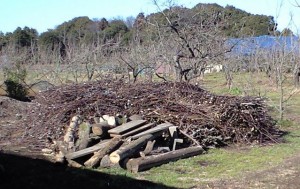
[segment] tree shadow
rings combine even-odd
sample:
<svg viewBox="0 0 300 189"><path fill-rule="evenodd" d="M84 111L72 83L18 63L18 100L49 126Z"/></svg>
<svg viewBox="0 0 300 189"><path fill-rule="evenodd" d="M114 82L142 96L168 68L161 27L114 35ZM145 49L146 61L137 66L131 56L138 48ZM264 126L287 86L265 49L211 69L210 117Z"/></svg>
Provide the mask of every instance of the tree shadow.
<svg viewBox="0 0 300 189"><path fill-rule="evenodd" d="M0 153L0 188L29 188L31 189L36 188L43 189L74 188L90 188L94 189L101 188L123 189L127 188L134 189L158 189L165 188L169 189L173 188L164 185L142 180L135 179L124 176L112 175L84 169L80 169L68 167L62 164L58 164L39 159L35 159L9 154Z"/></svg>

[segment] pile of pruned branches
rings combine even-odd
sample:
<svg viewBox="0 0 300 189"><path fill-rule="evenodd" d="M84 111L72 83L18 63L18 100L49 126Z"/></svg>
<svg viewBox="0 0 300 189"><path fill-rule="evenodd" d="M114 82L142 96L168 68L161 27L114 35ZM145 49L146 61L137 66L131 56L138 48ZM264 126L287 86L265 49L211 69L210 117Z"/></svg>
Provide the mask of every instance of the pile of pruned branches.
<svg viewBox="0 0 300 189"><path fill-rule="evenodd" d="M57 140L63 136L70 119L75 115L81 115L86 120L93 122L92 118L96 116L106 115L116 115L129 116L135 114L140 114L146 121L158 123L169 122L175 125L179 128L181 134L191 142L206 148L226 145L232 143L256 143L275 142L279 139L281 132L276 128L274 120L270 117L263 99L254 97L218 96L207 91L198 86L192 84L171 82L153 83L127 83L121 80L103 80L95 82L86 83L57 87L47 91L42 92L36 96L35 102L39 105L31 112L26 122L27 130L26 136L32 136L42 141L51 140Z"/></svg>

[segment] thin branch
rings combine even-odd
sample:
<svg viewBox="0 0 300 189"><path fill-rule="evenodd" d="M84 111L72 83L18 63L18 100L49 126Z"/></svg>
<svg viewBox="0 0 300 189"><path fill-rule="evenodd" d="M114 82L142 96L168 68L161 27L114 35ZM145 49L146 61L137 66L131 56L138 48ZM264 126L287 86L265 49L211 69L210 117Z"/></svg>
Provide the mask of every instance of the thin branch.
<svg viewBox="0 0 300 189"><path fill-rule="evenodd" d="M167 82L167 79L164 77L160 75L156 72L155 71L155 75L159 78L162 79Z"/></svg>

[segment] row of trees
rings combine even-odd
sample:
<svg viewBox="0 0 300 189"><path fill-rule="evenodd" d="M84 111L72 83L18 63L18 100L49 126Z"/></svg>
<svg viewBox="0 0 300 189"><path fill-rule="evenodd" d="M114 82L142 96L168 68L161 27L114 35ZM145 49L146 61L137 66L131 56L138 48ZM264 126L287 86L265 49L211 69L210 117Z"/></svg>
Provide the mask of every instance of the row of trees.
<svg viewBox="0 0 300 189"><path fill-rule="evenodd" d="M39 35L36 30L28 27L18 28L12 33L0 34L0 46L1 54L10 57L19 57L17 62L23 64L51 64L78 65L71 68L76 81L82 76L90 80L103 70L119 73L132 73L135 82L141 73L152 77L154 72L159 78L166 79L175 73L176 80L189 82L201 76L208 65L222 62L236 44L226 45L227 38L234 37L264 35L279 35L273 17L260 15L253 15L230 6L222 7L216 4L199 4L190 9L178 6L162 6L158 1L152 0L160 11L147 16L141 13L135 18L129 18L125 21L120 19L116 19L109 21L104 18L91 20L87 17L78 17L63 23L55 28ZM232 84L231 66L225 64L224 69L229 88ZM281 35L291 35L290 30L284 30ZM156 72L160 68L162 72Z"/></svg>
<svg viewBox="0 0 300 189"><path fill-rule="evenodd" d="M141 19L150 20L154 20L160 25L164 25L166 21L165 17L159 13L154 13L146 17L141 12L136 19L132 18L129 18L125 21L118 19L107 21L105 18L92 20L87 17L78 17L63 23L52 30L43 33L39 36L35 29L26 27L22 28L18 28L12 33L8 33L6 34L0 33L0 48L6 47L9 43L13 43L19 47L26 47L35 45L38 40L40 45L43 47L53 49L60 44L66 46L70 43L95 43L99 38L103 42L113 39L116 40L122 38L122 43L127 43L132 39L134 31L132 31L134 23L139 24L138 29L143 31L146 29L141 26ZM190 9L182 7L173 7L172 10L173 14L170 18L175 19L180 14L182 22L188 21L191 15L196 15L193 19L195 24L201 25L203 26L214 17L214 24L221 24L220 30L226 37L237 37L267 35L274 35L274 31L276 31L276 25L273 17L270 17L262 15L253 15L251 14L231 6L222 7L216 4L199 4ZM167 9L161 12L171 12Z"/></svg>
<svg viewBox="0 0 300 189"><path fill-rule="evenodd" d="M129 18L125 21L120 19L108 20L104 18L91 20L87 17L77 17L39 35L36 30L28 27L18 28L12 33L0 34L0 51L2 55L13 57L20 57L17 63L28 64L49 64L84 65L84 69L88 72L88 80L93 78L97 66L101 65L101 69L111 69L121 73L125 71L132 72L135 81L140 73L153 72L159 67L165 70L172 70L179 81L189 81L200 76L208 65L223 60L226 54L231 51L235 44L229 46L225 44L229 37L245 37L263 35L292 35L291 31L287 29L280 34L276 28L276 24L273 17L261 15L253 15L231 6L222 7L216 4L199 4L190 9L174 5L163 7L157 0L152 1L161 11L145 16L142 12L135 18ZM230 74L226 75L230 84ZM229 65L224 68L229 70ZM164 77L158 74L156 75L162 78ZM80 72L76 70L76 75Z"/></svg>

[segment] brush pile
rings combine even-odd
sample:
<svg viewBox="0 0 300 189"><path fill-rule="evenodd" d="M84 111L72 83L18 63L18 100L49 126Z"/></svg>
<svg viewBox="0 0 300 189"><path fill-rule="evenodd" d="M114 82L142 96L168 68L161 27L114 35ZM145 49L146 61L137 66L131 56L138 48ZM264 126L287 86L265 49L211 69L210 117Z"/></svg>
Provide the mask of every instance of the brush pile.
<svg viewBox="0 0 300 189"><path fill-rule="evenodd" d="M84 165L88 167L93 167L101 165L107 168L116 164L121 165L134 172L144 170L167 162L200 154L206 149L223 146L234 143L243 144L277 142L282 134L280 130L276 128L274 120L268 114L263 98L249 97L219 96L211 93L195 85L184 83L173 83L169 82L157 83L127 83L121 80L108 80L58 87L39 93L34 101L35 105L24 122L26 131L23 137L23 142L28 142L31 149L53 154L62 161L65 159L73 166L79 167Z"/></svg>
<svg viewBox="0 0 300 189"><path fill-rule="evenodd" d="M143 119L159 124L165 122L171 123L179 128L182 133L186 134L192 142L202 146L205 148L223 146L231 143L256 143L275 142L282 133L275 126L275 122L268 114L266 106L262 98L250 97L220 96L211 93L197 86L184 83L173 83L169 82L159 83L127 83L121 80L101 80L101 81L58 87L39 93L36 97L36 101L38 105L29 116L27 120L27 136L32 136L42 141L47 139L57 140L65 134L65 130L71 118L75 115L79 115L93 124L95 122L91 119L96 116L109 115L115 115L130 116L136 114L141 115Z"/></svg>

